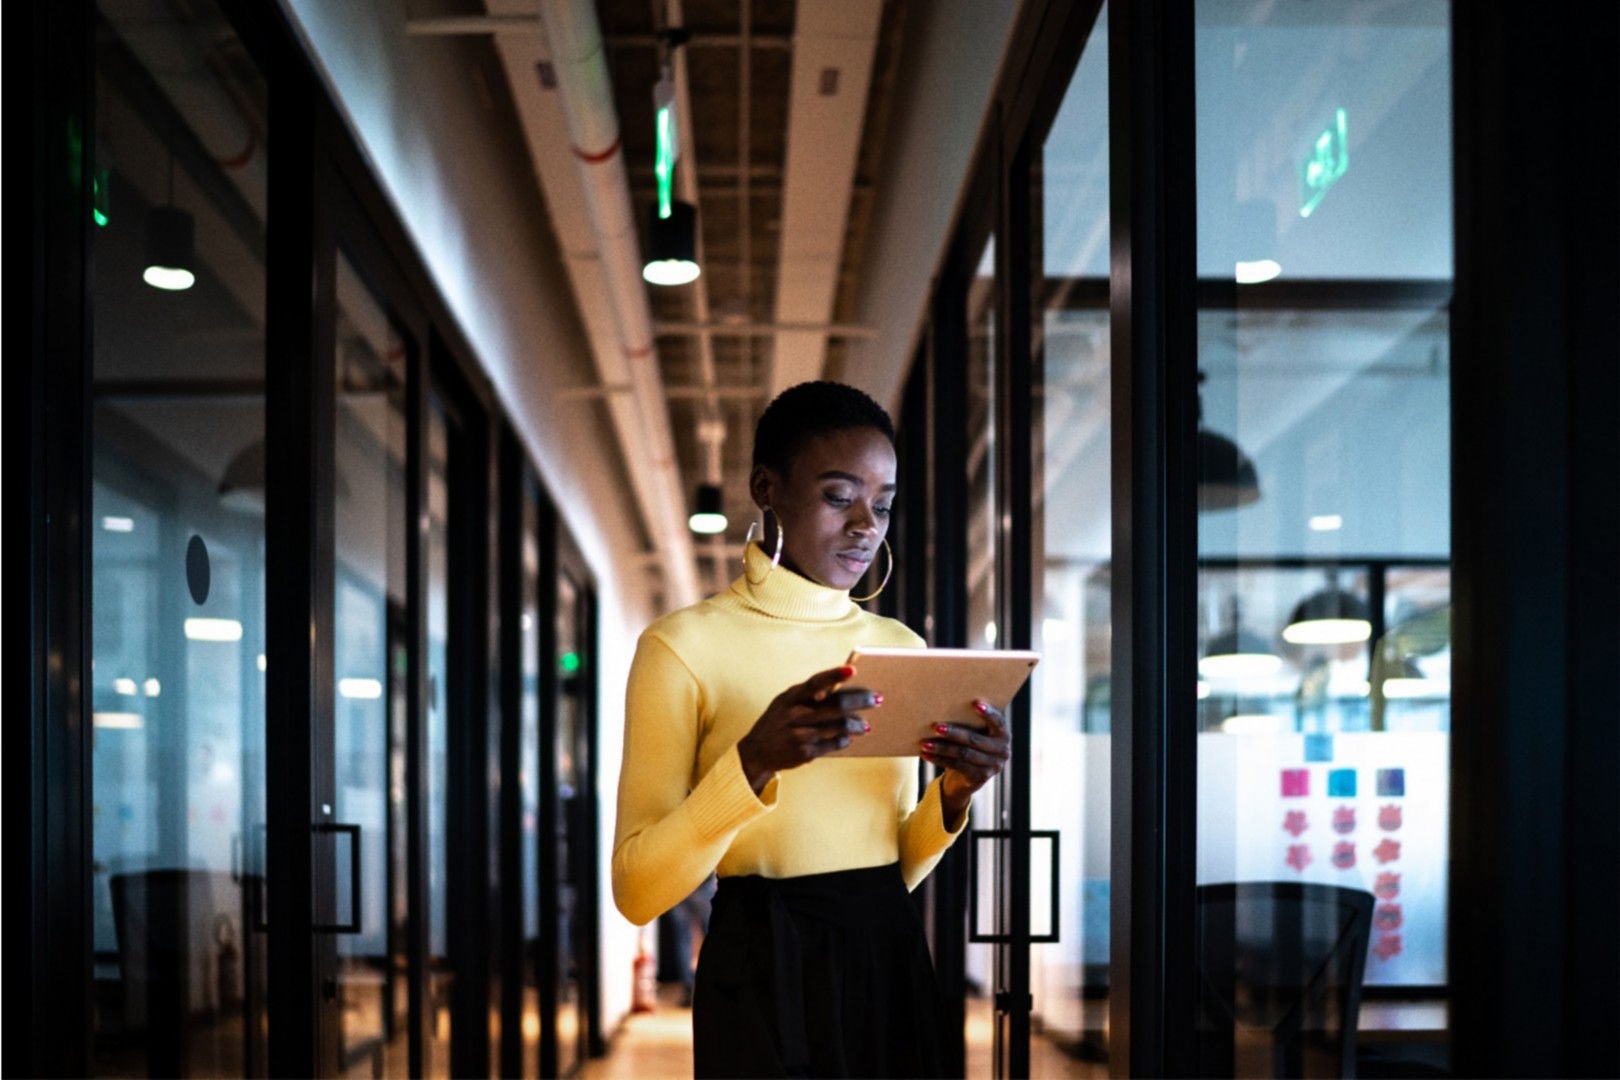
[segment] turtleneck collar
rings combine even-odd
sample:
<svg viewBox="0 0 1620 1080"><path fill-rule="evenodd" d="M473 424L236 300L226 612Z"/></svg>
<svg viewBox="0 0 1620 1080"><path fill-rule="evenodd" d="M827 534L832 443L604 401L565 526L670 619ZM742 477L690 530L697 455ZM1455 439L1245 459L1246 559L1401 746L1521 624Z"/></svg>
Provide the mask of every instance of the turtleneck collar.
<svg viewBox="0 0 1620 1080"><path fill-rule="evenodd" d="M859 610L849 597L848 591L831 588L812 581L780 565L772 570L770 558L757 543L749 543L745 549L744 573L732 583L731 590L746 606L771 616L798 621L831 622L851 617Z"/></svg>

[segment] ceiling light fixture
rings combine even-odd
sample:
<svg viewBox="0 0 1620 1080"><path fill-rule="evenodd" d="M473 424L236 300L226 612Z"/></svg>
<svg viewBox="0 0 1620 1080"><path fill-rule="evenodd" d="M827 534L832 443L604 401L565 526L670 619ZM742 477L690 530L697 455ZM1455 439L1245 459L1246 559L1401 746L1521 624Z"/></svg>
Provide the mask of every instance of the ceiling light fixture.
<svg viewBox="0 0 1620 1080"><path fill-rule="evenodd" d="M728 521L723 511L722 489L716 484L702 483L697 486L696 493L695 511L689 516L689 528L696 533L708 535L723 533L728 528Z"/></svg>
<svg viewBox="0 0 1620 1080"><path fill-rule="evenodd" d="M1232 440L1205 427L1202 423L1202 396L1200 391L1198 398L1198 423L1196 449L1198 468L1197 498L1199 511L1232 509L1255 503L1261 496L1255 464ZM1197 376L1201 385L1207 377L1201 370Z"/></svg>
<svg viewBox="0 0 1620 1080"><path fill-rule="evenodd" d="M1198 665L1198 673L1206 679L1240 679L1264 677L1272 674L1280 668L1283 662L1263 637L1242 628L1238 599L1232 598L1230 627L1210 640Z"/></svg>
<svg viewBox="0 0 1620 1080"><path fill-rule="evenodd" d="M1372 631L1368 603L1359 596L1337 587L1330 576L1327 588L1308 596L1295 607L1282 634L1284 640L1293 645L1337 645L1364 642L1370 638Z"/></svg>
<svg viewBox="0 0 1620 1080"><path fill-rule="evenodd" d="M676 123L675 90L667 55L663 71L654 89L655 119L655 173L658 196L651 213L649 233L649 255L643 270L644 279L654 285L685 285L696 279L701 274L696 258L696 209L692 204L673 199L672 192L675 164L679 156L679 134ZM672 28L663 35L668 51L686 41L686 31Z"/></svg>
<svg viewBox="0 0 1620 1080"><path fill-rule="evenodd" d="M1276 258L1276 205L1270 199L1253 199L1238 202L1235 213L1235 222L1237 229L1237 250L1244 257L1235 260L1234 275L1237 284L1258 284L1278 277L1282 269Z"/></svg>
<svg viewBox="0 0 1620 1080"><path fill-rule="evenodd" d="M142 279L150 286L167 291L183 291L191 288L195 282L194 223L192 214L173 206L174 159L171 152L169 166L168 205L149 209L145 222L146 264Z"/></svg>

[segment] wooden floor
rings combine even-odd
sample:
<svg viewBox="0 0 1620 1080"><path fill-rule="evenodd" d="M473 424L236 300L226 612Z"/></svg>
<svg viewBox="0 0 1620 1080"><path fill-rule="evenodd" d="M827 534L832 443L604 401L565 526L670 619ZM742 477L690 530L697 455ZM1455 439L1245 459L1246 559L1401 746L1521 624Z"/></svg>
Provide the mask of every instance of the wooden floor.
<svg viewBox="0 0 1620 1080"><path fill-rule="evenodd" d="M612 1043L609 1056L588 1063L582 1074L586 1080L678 1080L693 1076L691 1053L691 1010L678 1006L679 986L661 986L655 1012L630 1016ZM1079 1061L1037 1036L1031 1047L1031 1075L1043 1077L1106 1077L1106 1065ZM969 1046L969 1077L989 1076L991 1026L988 1000L978 998L969 1000L967 1033Z"/></svg>

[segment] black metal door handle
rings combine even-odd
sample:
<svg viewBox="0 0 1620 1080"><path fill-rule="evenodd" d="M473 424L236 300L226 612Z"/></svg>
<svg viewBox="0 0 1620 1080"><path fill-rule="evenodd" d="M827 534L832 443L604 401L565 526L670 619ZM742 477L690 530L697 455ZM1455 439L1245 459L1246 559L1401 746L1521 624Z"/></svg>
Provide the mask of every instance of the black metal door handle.
<svg viewBox="0 0 1620 1080"><path fill-rule="evenodd" d="M351 890L350 921L344 924L317 924L312 928L316 933L357 934L361 932L362 911L361 890L361 825L352 823L317 823L313 825L314 832L329 834L346 833L350 838L350 874Z"/></svg>
<svg viewBox="0 0 1620 1080"><path fill-rule="evenodd" d="M1013 831L1004 829L978 829L969 831L969 942L1001 944L1010 942L1010 935L1000 932L980 933L979 928L979 910L978 865L980 840L1004 841L1013 837ZM1045 839L1049 841L1050 860L1050 930L1046 935L1029 935L1029 943L1057 943L1059 939L1060 885L1059 832L1055 830L1030 830L1027 834L1029 840Z"/></svg>

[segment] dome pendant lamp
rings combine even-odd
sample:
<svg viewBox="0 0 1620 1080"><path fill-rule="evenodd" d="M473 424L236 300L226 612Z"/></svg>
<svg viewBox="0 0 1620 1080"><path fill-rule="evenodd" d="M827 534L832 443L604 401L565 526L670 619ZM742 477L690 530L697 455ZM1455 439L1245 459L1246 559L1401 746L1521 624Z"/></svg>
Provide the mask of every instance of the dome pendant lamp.
<svg viewBox="0 0 1620 1080"><path fill-rule="evenodd" d="M1372 636L1369 606L1359 595L1339 588L1331 575L1326 589L1306 597L1293 609L1288 624L1282 631L1282 638L1292 645L1341 645L1365 642Z"/></svg>
<svg viewBox="0 0 1620 1080"><path fill-rule="evenodd" d="M1198 674L1205 679L1238 679L1269 676L1282 667L1282 660L1263 637L1242 628L1238 600L1234 597L1232 603L1231 627L1210 640L1198 665Z"/></svg>
<svg viewBox="0 0 1620 1080"><path fill-rule="evenodd" d="M1198 471L1197 498L1199 511L1229 510L1255 503L1261 495L1254 463L1232 440L1205 427L1202 422L1202 399L1200 391L1198 402L1198 424L1196 446ZM1205 372L1199 371L1200 385L1206 380Z"/></svg>
<svg viewBox="0 0 1620 1080"><path fill-rule="evenodd" d="M667 60L663 73L654 90L655 116L655 174L657 181L657 197L650 216L648 258L643 267L643 278L651 284L671 286L688 284L699 276L700 268L696 260L696 208L692 204L676 200L672 196L675 163L679 155L679 141L675 117L674 85ZM670 50L684 41L684 35L665 38Z"/></svg>
<svg viewBox="0 0 1620 1080"><path fill-rule="evenodd" d="M183 291L191 288L195 282L194 222L191 214L173 206L174 159L171 152L169 167L168 204L148 211L145 223L145 267L142 279L150 286L167 291Z"/></svg>
<svg viewBox="0 0 1620 1080"><path fill-rule="evenodd" d="M722 490L717 484L704 483L697 486L695 510L689 517L689 528L695 533L710 535L723 533L729 525L723 511Z"/></svg>

